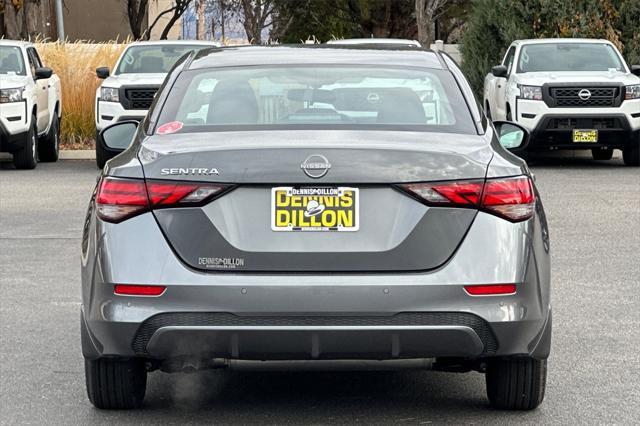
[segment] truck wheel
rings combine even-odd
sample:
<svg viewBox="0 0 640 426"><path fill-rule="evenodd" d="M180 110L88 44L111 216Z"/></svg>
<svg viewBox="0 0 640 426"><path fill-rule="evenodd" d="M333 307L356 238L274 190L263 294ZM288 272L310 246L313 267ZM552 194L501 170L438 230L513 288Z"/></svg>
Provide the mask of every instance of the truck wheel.
<svg viewBox="0 0 640 426"><path fill-rule="evenodd" d="M106 163L109 159L109 154L103 149L101 144L99 143L100 133L97 129L96 131L95 141L96 159L96 164L99 169L103 169Z"/></svg>
<svg viewBox="0 0 640 426"><path fill-rule="evenodd" d="M636 167L640 166L640 144L635 144L637 145L628 147L623 150L623 161L626 166Z"/></svg>
<svg viewBox="0 0 640 426"><path fill-rule="evenodd" d="M611 159L613 155L613 149L604 149L606 150L598 149L592 149L592 156L594 160L611 160Z"/></svg>
<svg viewBox="0 0 640 426"><path fill-rule="evenodd" d="M546 384L546 376L547 360L539 360L529 357L514 357L512 358L497 358L489 360L486 375L487 394L492 406L497 409L516 410L533 410L543 401Z"/></svg>
<svg viewBox="0 0 640 426"><path fill-rule="evenodd" d="M38 151L40 161L47 162L54 162L58 160L59 154L59 143L60 137L59 118L55 114L49 130L46 136L39 140Z"/></svg>
<svg viewBox="0 0 640 426"><path fill-rule="evenodd" d="M95 407L102 409L128 409L141 407L146 390L146 371L144 361L140 359L106 359L85 360L85 373L87 394L90 401Z"/></svg>
<svg viewBox="0 0 640 426"><path fill-rule="evenodd" d="M31 129L27 132L24 147L20 150L14 153L13 154L13 160L14 166L18 169L34 169L37 164L37 151L38 147L37 126L36 116L32 116L32 122Z"/></svg>

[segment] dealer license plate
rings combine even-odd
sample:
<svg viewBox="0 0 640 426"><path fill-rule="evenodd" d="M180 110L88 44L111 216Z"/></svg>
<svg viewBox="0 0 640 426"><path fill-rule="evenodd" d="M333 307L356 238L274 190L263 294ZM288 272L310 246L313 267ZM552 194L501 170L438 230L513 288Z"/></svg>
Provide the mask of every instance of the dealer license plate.
<svg viewBox="0 0 640 426"><path fill-rule="evenodd" d="M573 143L598 143L598 130L594 129L590 129L588 130L573 130Z"/></svg>
<svg viewBox="0 0 640 426"><path fill-rule="evenodd" d="M273 231L357 231L359 227L359 189L351 187L273 187L271 195L271 227Z"/></svg>

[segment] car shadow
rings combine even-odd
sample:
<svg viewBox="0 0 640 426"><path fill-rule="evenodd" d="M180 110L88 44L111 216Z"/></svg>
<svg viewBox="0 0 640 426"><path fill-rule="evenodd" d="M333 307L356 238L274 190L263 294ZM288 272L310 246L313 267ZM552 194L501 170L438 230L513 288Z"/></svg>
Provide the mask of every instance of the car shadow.
<svg viewBox="0 0 640 426"><path fill-rule="evenodd" d="M426 424L451 420L453 412L456 422L482 422L492 419L497 420L531 418L532 413L512 413L492 410L485 395L484 375L477 373L455 374L421 370L399 371L344 371L340 372L298 371L258 371L214 370L188 374L182 373L171 374L154 373L149 376L147 394L143 409L125 413L129 421L139 418L149 420L156 417L165 423L182 422L187 415L190 423L205 423L213 421L220 424L266 423L271 424L324 424L328 423L349 424L357 423L370 424Z"/></svg>

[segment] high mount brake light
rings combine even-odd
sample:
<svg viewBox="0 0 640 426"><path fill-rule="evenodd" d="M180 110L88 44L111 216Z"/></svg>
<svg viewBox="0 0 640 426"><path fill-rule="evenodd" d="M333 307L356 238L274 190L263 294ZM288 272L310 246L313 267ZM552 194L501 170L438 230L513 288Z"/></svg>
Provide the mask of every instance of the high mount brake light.
<svg viewBox="0 0 640 426"><path fill-rule="evenodd" d="M525 220L532 217L535 207L535 197L531 181L526 175L513 178L489 179L485 182L479 181L459 181L428 183L416 183L399 185L399 187L430 206L453 207L476 208L494 214L510 221L517 222Z"/></svg>
<svg viewBox="0 0 640 426"><path fill-rule="evenodd" d="M230 186L211 183L202 183L167 181L146 181L139 179L104 177L99 184L96 198L97 214L103 220L108 222L117 223L144 212L157 208L188 206L195 206L210 201L216 196L221 194Z"/></svg>

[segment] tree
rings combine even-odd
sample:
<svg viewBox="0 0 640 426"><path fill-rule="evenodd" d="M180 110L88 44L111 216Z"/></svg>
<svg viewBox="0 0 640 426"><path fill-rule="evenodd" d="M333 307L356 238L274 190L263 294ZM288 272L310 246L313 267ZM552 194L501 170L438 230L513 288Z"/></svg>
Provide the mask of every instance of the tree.
<svg viewBox="0 0 640 426"><path fill-rule="evenodd" d="M127 11L129 22L130 28L134 39L138 39L142 38L143 34L142 28L144 23L146 19L148 4L148 0L127 0Z"/></svg>
<svg viewBox="0 0 640 426"><path fill-rule="evenodd" d="M34 40L38 38L48 38L52 36L51 29L56 25L51 25L51 5L50 0L0 0L2 3L4 36L9 39L29 39Z"/></svg>
<svg viewBox="0 0 640 426"><path fill-rule="evenodd" d="M621 30L621 39L624 44L623 54L626 60L629 65L640 64L640 1L621 1L619 12L619 19L617 27Z"/></svg>
<svg viewBox="0 0 640 426"><path fill-rule="evenodd" d="M262 30L271 25L275 9L275 0L241 0L241 4L243 13L242 22L249 42L253 44L262 44Z"/></svg>
<svg viewBox="0 0 640 426"><path fill-rule="evenodd" d="M418 31L418 40L423 46L428 47L431 45L434 40L436 22L446 11L446 6L449 0L415 0L415 9L416 23Z"/></svg>
<svg viewBox="0 0 640 426"><path fill-rule="evenodd" d="M206 6L206 0L198 0L196 8L197 17L196 24L196 38L199 40L205 40L206 26L205 18Z"/></svg>
<svg viewBox="0 0 640 426"><path fill-rule="evenodd" d="M384 37L415 38L417 31L414 16L414 0L276 0L277 8L277 14L274 19L274 28L273 32L280 41L291 42L299 42L313 36L322 42L335 38L368 37Z"/></svg>

